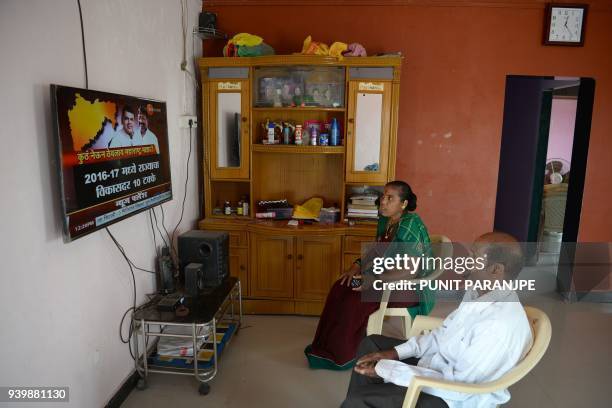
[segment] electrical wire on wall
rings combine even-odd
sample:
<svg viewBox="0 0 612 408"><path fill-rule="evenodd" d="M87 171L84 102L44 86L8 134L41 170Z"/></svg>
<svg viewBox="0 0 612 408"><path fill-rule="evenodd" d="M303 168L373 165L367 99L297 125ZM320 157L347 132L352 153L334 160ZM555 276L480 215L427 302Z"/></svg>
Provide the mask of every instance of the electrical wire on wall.
<svg viewBox="0 0 612 408"><path fill-rule="evenodd" d="M189 12L187 4L187 0L179 0L181 4L181 17L182 51L182 58L180 64L180 68L185 74L185 79L190 78L197 90L199 88L199 84L195 75L195 74L189 71L187 59L187 36L189 32L188 27ZM192 58L195 57L195 53L192 48ZM185 108L184 113L186 114L188 113Z"/></svg>
<svg viewBox="0 0 612 408"><path fill-rule="evenodd" d="M190 122L189 133L189 151L187 160L186 165L186 175L184 189L184 194L183 198L181 211L180 218L175 227L170 237L171 244L174 241L174 237L179 225L182 222L184 214L186 198L187 194L187 189L189 177L189 166L192 150L193 138L192 125Z"/></svg>
<svg viewBox="0 0 612 408"><path fill-rule="evenodd" d="M81 5L80 0L77 0L78 9L79 13L80 23L82 42L82 47L84 67L85 77L85 88L89 90L88 79L88 74L87 61L86 50L84 30L83 18Z"/></svg>
<svg viewBox="0 0 612 408"><path fill-rule="evenodd" d="M183 196L179 220L174 227L171 234L166 230L164 209L161 204L161 229L155 208L149 209L149 221L153 238L155 253L159 256L157 244L157 232L165 246L169 247L174 257L175 265L178 261L178 253L173 240L184 217L186 200L188 189L190 164L194 139L193 135L194 125L190 120L189 125L189 145ZM132 305L126 310L121 319L119 327L119 336L121 341L127 345L132 358L136 358L132 349L132 335L134 331L134 325L132 319L133 313L140 309L149 305L153 300L137 307L137 289L134 269L153 274L157 272L137 266L128 255L125 249L112 233L108 227L105 227L107 233L129 267L133 285L133 296ZM184 113L188 112L187 92L194 91L193 87L188 89L192 82L197 90L199 85L194 74L189 71L187 61L187 29L188 13L187 0L179 0L181 5L181 16L182 58L180 67L184 74ZM83 16L81 1L77 0L81 31L83 58L85 78L85 88L89 88L86 46L85 40ZM123 325L128 316L130 321L127 336L124 336Z"/></svg>
<svg viewBox="0 0 612 408"><path fill-rule="evenodd" d="M131 316L130 317L130 324L127 338L124 338L122 329L125 319L130 312L134 313L137 310L147 306L150 302L144 304L137 308L136 304L137 300L137 290L134 269L142 271L147 273L156 274L155 271L150 270L136 266L134 262L130 259L122 245L118 241L111 232L107 226L106 231L117 248L128 265L131 273L133 288L133 297L132 306L125 311L120 322L119 329L119 335L120 339L123 343L128 344L128 348L131 356L135 359L131 344L131 340L134 329ZM82 48L85 79L85 88L89 89L87 58L82 8L80 0L77 0L80 24L82 44ZM155 233L152 227L154 246L157 254L157 247ZM151 221L151 225L153 228L152 219ZM163 235L160 233L163 240Z"/></svg>

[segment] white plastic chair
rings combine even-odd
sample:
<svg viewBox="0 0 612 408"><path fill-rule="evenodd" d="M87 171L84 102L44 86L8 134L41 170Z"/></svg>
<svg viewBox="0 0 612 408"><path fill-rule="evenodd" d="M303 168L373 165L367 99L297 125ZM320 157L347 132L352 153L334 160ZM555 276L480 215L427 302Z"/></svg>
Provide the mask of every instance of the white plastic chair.
<svg viewBox="0 0 612 408"><path fill-rule="evenodd" d="M381 334L385 316L394 316L402 318L402 325L404 338L408 338L412 323L412 319L407 308L389 308L388 306L391 290L385 290L382 296L379 309L369 316L367 328L367 335L377 334ZM435 256L444 258L447 257L452 257L453 250L451 242L449 238L443 235L430 235L431 244L435 244L432 248ZM427 276L420 279L425 280L435 280L444 272L444 268L438 268Z"/></svg>
<svg viewBox="0 0 612 408"><path fill-rule="evenodd" d="M552 331L550 320L544 312L536 308L530 307L524 307L531 326L533 337L533 345L525 357L517 365L504 375L495 381L477 384L464 383L417 376L413 377L408 388L402 408L415 408L422 387L427 387L471 394L477 394L490 393L501 390L506 389L520 380L531 371L544 355L550 342ZM426 316L417 316L410 332L411 336L421 335L436 328L442 324L443 319Z"/></svg>

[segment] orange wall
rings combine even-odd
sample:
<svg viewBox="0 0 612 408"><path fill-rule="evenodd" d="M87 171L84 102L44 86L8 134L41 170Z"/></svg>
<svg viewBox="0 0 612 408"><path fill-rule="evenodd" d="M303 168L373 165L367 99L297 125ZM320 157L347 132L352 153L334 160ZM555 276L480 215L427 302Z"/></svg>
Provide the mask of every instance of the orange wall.
<svg viewBox="0 0 612 408"><path fill-rule="evenodd" d="M310 34L314 40L329 43L336 41L363 43L369 54L401 51L405 58L402 70L398 144L397 178L409 181L419 198L419 211L431 232L447 234L452 240L469 240L492 228L494 211L502 123L505 80L506 74L569 76L588 76L597 79L588 166L580 233L580 241L612 241L612 70L612 7L603 2L593 5L588 15L585 47L545 47L541 45L544 12L543 3L532 0L516 2L489 0L470 7L476 2L447 1L434 6L431 1L396 1L394 6L357 5L376 1L349 1L350 5L338 6L339 1L260 1L219 0L205 2L206 9L218 13L219 28L229 33L248 32L260 35L280 54L298 52L305 37ZM220 56L221 41L206 48L206 56Z"/></svg>

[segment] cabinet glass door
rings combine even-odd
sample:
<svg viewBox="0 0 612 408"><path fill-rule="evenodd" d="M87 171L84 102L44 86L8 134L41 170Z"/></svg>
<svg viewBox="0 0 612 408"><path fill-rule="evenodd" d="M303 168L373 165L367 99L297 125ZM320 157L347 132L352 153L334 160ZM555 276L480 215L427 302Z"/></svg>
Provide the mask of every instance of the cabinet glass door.
<svg viewBox="0 0 612 408"><path fill-rule="evenodd" d="M212 154L212 178L248 178L249 174L248 157L248 135L249 131L248 120L248 83L244 81L234 81L217 81L211 82L211 97L210 104L212 136L210 150Z"/></svg>
<svg viewBox="0 0 612 408"><path fill-rule="evenodd" d="M333 66L267 66L254 68L253 95L253 106L258 108L271 107L277 108L296 107L340 108L344 107L345 79L345 68Z"/></svg>
<svg viewBox="0 0 612 408"><path fill-rule="evenodd" d="M349 84L349 114L347 130L347 182L385 182L387 178L387 170L389 155L390 115L390 82L374 82L352 81Z"/></svg>

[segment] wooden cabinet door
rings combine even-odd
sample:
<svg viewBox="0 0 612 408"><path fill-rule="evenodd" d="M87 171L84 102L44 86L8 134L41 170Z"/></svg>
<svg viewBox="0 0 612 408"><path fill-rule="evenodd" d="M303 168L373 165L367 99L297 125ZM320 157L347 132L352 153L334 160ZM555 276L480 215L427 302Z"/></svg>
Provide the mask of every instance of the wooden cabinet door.
<svg viewBox="0 0 612 408"><path fill-rule="evenodd" d="M208 140L209 155L211 174L212 179L249 179L250 139L249 135L250 129L249 115L250 109L249 81L232 79L209 81L209 108L208 129L210 133Z"/></svg>
<svg viewBox="0 0 612 408"><path fill-rule="evenodd" d="M250 242L251 256L250 281L249 284L250 296L257 297L284 298L293 298L293 280L294 258L293 237L289 236L278 236L258 234L253 234Z"/></svg>
<svg viewBox="0 0 612 408"><path fill-rule="evenodd" d="M331 286L338 276L341 266L341 238L332 236L305 236L296 238L295 294L295 298L301 300L325 300Z"/></svg>
<svg viewBox="0 0 612 408"><path fill-rule="evenodd" d="M388 81L377 81L353 80L349 82L348 117L346 129L347 158L346 163L346 182L381 183L387 182L389 159L389 149L391 126L391 94L392 84Z"/></svg>
<svg viewBox="0 0 612 408"><path fill-rule="evenodd" d="M242 296L249 296L248 287L248 249L244 248L240 248L230 247L229 260L229 264L230 276L236 277L240 280L242 287Z"/></svg>

